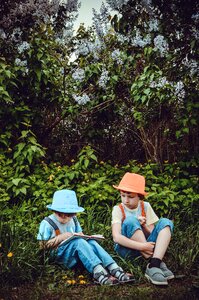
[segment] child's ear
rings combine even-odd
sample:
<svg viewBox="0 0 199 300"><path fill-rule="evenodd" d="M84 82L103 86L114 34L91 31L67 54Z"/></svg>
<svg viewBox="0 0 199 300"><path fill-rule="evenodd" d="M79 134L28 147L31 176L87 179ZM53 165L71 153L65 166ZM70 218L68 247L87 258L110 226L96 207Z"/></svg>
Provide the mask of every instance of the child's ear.
<svg viewBox="0 0 199 300"><path fill-rule="evenodd" d="M140 194L138 194L139 199L142 200L144 199L144 195Z"/></svg>

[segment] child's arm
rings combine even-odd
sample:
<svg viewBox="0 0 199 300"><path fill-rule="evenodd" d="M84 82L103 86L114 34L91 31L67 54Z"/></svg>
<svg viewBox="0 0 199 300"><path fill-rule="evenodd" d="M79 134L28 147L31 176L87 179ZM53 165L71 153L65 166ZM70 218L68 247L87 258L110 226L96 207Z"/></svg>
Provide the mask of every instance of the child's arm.
<svg viewBox="0 0 199 300"><path fill-rule="evenodd" d="M146 222L146 217L140 216L138 216L138 219L145 235L146 236L148 237L153 230L154 228L154 224L147 225Z"/></svg>
<svg viewBox="0 0 199 300"><path fill-rule="evenodd" d="M154 247L155 243L153 242L139 242L126 237L121 234L121 224L119 223L115 223L113 224L112 225L112 233L114 242L119 244L125 247L129 248L133 250L138 250L142 252L147 252L147 256L149 256L153 254ZM143 254L143 256L145 256L144 253Z"/></svg>
<svg viewBox="0 0 199 300"><path fill-rule="evenodd" d="M55 248L64 240L68 238L74 234L70 232L66 232L61 234L60 234L51 239L47 240L40 241L39 244L41 249L44 249Z"/></svg>

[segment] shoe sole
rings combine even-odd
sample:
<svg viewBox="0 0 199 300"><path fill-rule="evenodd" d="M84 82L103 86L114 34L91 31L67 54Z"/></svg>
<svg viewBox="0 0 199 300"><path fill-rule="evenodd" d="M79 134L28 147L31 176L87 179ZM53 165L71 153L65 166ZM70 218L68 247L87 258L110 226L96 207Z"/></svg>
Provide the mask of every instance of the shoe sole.
<svg viewBox="0 0 199 300"><path fill-rule="evenodd" d="M123 284L133 282L137 281L134 279L128 279L130 280L123 281L119 281L119 283Z"/></svg>
<svg viewBox="0 0 199 300"><path fill-rule="evenodd" d="M96 284L102 286L113 286L118 285L121 283L119 281L115 283L109 284L101 284L100 282L96 281L93 282Z"/></svg>
<svg viewBox="0 0 199 300"><path fill-rule="evenodd" d="M155 281L154 280L150 278L150 275L149 277L146 273L145 276L148 280L149 281L155 285L168 285L168 282L167 281L163 282Z"/></svg>
<svg viewBox="0 0 199 300"><path fill-rule="evenodd" d="M165 278L168 280L170 280L176 277L173 275L171 275Z"/></svg>

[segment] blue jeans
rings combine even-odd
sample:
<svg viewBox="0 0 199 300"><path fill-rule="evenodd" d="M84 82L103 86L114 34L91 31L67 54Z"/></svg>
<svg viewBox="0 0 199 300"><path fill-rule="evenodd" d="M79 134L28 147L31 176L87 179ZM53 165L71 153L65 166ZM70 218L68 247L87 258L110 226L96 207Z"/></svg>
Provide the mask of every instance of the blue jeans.
<svg viewBox="0 0 199 300"><path fill-rule="evenodd" d="M127 236L125 237L131 238L133 234L134 234L136 230L142 230L140 223L136 217L130 217L126 218L122 225L122 235ZM167 226L169 226L172 234L174 226L172 221L166 218L161 218L157 223L154 228L152 232L150 234L147 239L148 242L156 242L158 235L161 230ZM114 248L115 250L121 257L126 258L133 258L137 257L141 255L140 251L131 249L120 245L119 244L115 244Z"/></svg>
<svg viewBox="0 0 199 300"><path fill-rule="evenodd" d="M84 266L88 272L93 273L93 271L94 267L100 264L105 268L109 265L115 262L109 254L94 240L90 239L91 240L85 240L80 238L70 241L69 243L62 246L58 247L55 253L54 262L59 264L67 268L71 268L73 267L81 261Z"/></svg>

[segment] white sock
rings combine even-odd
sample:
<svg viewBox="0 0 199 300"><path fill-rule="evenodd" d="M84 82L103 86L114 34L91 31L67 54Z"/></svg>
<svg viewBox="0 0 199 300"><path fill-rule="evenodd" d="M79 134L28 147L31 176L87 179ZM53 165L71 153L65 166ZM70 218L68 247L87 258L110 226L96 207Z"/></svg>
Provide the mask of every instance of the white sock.
<svg viewBox="0 0 199 300"><path fill-rule="evenodd" d="M93 274L95 275L97 273L103 272L104 275L107 275L108 273L105 269L100 263L99 265L95 266L93 270Z"/></svg>
<svg viewBox="0 0 199 300"><path fill-rule="evenodd" d="M118 263L113 262L115 263L113 263L108 266L107 267L107 268L110 272L115 269L117 268L122 269L116 264Z"/></svg>

